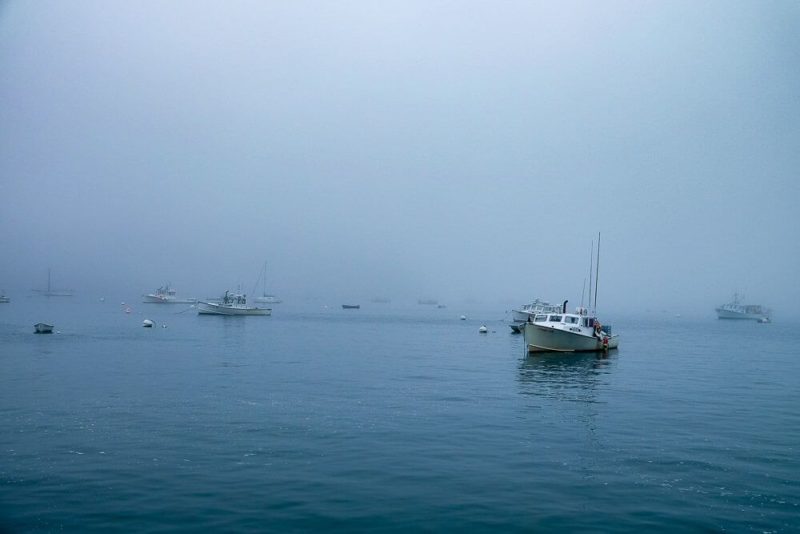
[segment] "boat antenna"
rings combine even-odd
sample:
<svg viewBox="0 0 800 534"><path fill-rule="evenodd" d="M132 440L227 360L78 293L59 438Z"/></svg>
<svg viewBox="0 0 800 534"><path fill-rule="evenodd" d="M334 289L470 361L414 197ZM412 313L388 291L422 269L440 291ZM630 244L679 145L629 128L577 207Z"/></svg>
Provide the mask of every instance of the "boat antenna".
<svg viewBox="0 0 800 534"><path fill-rule="evenodd" d="M583 283L581 301L581 308L585 307L584 306L584 300L586 285L586 280L584 277Z"/></svg>
<svg viewBox="0 0 800 534"><path fill-rule="evenodd" d="M600 245L600 234L598 231L598 245L597 262L597 266L595 270L595 284L594 307L596 313L597 305L598 280L599 278L599 267Z"/></svg>
<svg viewBox="0 0 800 534"><path fill-rule="evenodd" d="M590 265L589 282L589 286L588 305L591 306L592 300L592 283L593 273L592 266L593 268L594 250L594 241L592 240L590 255Z"/></svg>

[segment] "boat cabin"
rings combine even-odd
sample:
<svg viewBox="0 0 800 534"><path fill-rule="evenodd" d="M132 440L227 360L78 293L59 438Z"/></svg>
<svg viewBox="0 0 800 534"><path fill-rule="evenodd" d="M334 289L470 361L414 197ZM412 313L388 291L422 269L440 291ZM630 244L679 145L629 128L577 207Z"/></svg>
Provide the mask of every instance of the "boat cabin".
<svg viewBox="0 0 800 534"><path fill-rule="evenodd" d="M607 335L611 333L611 329L610 325L602 325L594 315L589 315L588 309L582 308L578 308L575 313L558 313L538 314L533 317L533 323L542 326L590 334L596 329L601 329Z"/></svg>
<svg viewBox="0 0 800 534"><path fill-rule="evenodd" d="M595 321L594 317L581 316L576 314L539 314L534 317L533 322L536 323L542 323L546 322L553 323L558 323L568 325L578 325L590 328L594 328Z"/></svg>

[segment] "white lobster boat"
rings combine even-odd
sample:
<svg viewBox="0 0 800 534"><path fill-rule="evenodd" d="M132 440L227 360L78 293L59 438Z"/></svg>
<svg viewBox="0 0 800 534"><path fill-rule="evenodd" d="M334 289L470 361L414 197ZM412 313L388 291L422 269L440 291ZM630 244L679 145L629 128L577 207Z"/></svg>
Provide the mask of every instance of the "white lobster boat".
<svg viewBox="0 0 800 534"><path fill-rule="evenodd" d="M619 345L619 336L612 334L610 325L602 325L596 316L595 312L583 307L583 294L582 305L576 309L576 313L567 313L567 300L564 301L560 309L544 311L528 318L521 328L523 333L526 351L530 353L547 352L596 352L617 349ZM594 295L594 310L596 310L599 266L600 238L598 233L597 254L597 269L594 273L595 290ZM594 253L594 243L593 242L590 256L589 289L589 302L592 302L592 261Z"/></svg>
<svg viewBox="0 0 800 534"><path fill-rule="evenodd" d="M611 327L607 325L602 325L594 314L590 314L586 308L578 308L575 313L557 313L537 314L531 321L527 322L521 327L527 352L593 352L603 351L619 348L619 336L611 333ZM563 311L567 310L565 301Z"/></svg>
<svg viewBox="0 0 800 534"><path fill-rule="evenodd" d="M512 321L518 323L527 322L528 318L540 314L544 314L552 312L557 312L561 311L560 306L551 304L536 297L532 303L524 305L517 309L512 309Z"/></svg>
<svg viewBox="0 0 800 534"><path fill-rule="evenodd" d="M735 293L732 302L720 306L716 308L716 312L719 319L733 319L756 320L760 322L771 322L771 311L760 305L750 304L745 304L741 303L739 294Z"/></svg>
<svg viewBox="0 0 800 534"><path fill-rule="evenodd" d="M512 322L508 325L514 333L521 333L523 324L538 314L546 314L552 312L558 312L562 310L558 305L554 305L546 301L536 298L532 303L524 305L517 309L512 309Z"/></svg>
<svg viewBox="0 0 800 534"><path fill-rule="evenodd" d="M252 307L247 305L246 296L241 294L231 294L227 290L220 302L198 302L197 306L199 315L216 315L239 316L262 316L271 315L271 308L266 308Z"/></svg>

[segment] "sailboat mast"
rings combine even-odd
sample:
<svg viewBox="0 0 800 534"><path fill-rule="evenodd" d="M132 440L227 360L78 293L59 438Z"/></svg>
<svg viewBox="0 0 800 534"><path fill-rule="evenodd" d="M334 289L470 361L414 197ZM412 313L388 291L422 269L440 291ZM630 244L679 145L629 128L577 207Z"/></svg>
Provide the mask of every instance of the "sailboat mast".
<svg viewBox="0 0 800 534"><path fill-rule="evenodd" d="M600 234L598 231L598 247L597 262L597 266L595 270L595 293L594 308L596 313L597 305L597 299L599 272L599 267L600 245Z"/></svg>
<svg viewBox="0 0 800 534"><path fill-rule="evenodd" d="M48 274L47 293L49 294L51 291L51 270L52 269L48 268Z"/></svg>
<svg viewBox="0 0 800 534"><path fill-rule="evenodd" d="M263 271L262 292L262 296L266 298L266 279L267 267L267 263L265 260L264 265Z"/></svg>

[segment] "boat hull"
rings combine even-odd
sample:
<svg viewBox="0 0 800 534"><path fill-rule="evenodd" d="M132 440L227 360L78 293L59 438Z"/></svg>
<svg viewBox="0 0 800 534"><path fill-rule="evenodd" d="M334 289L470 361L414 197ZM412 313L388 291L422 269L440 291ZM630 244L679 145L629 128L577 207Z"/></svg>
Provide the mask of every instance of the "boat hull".
<svg viewBox="0 0 800 534"><path fill-rule="evenodd" d="M526 350L531 353L540 352L595 352L618 348L619 340L618 335L607 336L608 341L607 347L599 337L546 326L542 326L532 323L526 323L522 328Z"/></svg>
<svg viewBox="0 0 800 534"><path fill-rule="evenodd" d="M38 334L51 334L53 330L54 326L44 323L38 323L34 325L35 330L33 331Z"/></svg>
<svg viewBox="0 0 800 534"><path fill-rule="evenodd" d="M271 315L271 309L267 308L248 307L238 306L226 306L221 304L206 302L200 302L198 305L198 315L214 315L237 316L264 316Z"/></svg>
<svg viewBox="0 0 800 534"><path fill-rule="evenodd" d="M268 295L257 297L254 300L259 303L273 304L277 304L282 303L282 300L277 297Z"/></svg>
<svg viewBox="0 0 800 534"><path fill-rule="evenodd" d="M142 301L144 303L167 304L192 304L197 302L197 299L171 298L166 296L162 296L151 294L143 296Z"/></svg>
<svg viewBox="0 0 800 534"><path fill-rule="evenodd" d="M737 312L718 308L716 311L719 319L747 320L761 320L767 316L763 313L757 313Z"/></svg>

